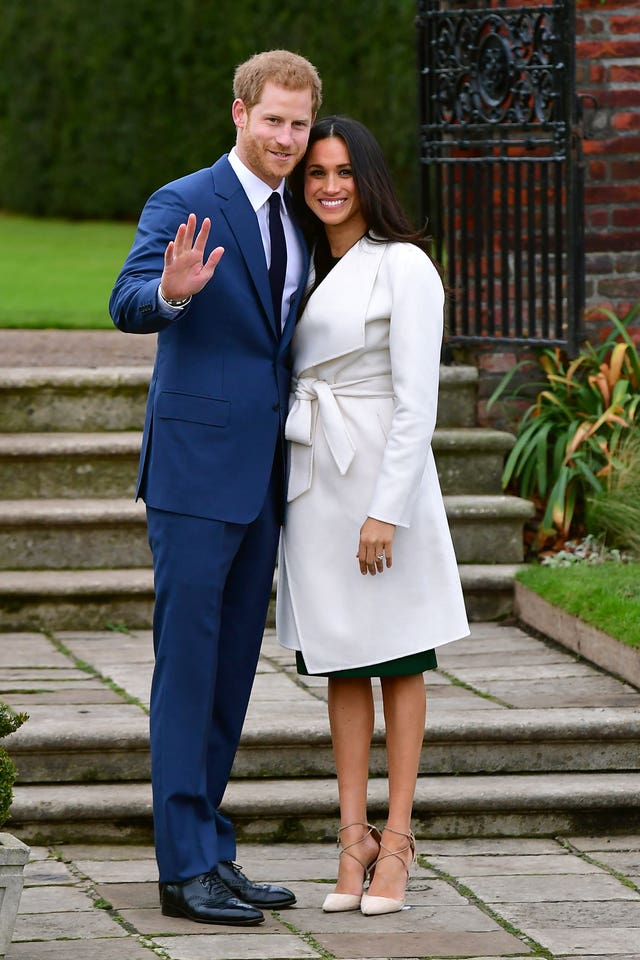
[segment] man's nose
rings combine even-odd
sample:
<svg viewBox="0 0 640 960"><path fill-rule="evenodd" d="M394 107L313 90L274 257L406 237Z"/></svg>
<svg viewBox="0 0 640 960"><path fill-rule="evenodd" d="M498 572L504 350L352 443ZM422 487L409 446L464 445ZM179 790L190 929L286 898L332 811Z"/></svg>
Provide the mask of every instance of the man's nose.
<svg viewBox="0 0 640 960"><path fill-rule="evenodd" d="M291 144L292 140L292 129L291 125L283 125L278 131L276 139L279 144L283 146L287 146Z"/></svg>

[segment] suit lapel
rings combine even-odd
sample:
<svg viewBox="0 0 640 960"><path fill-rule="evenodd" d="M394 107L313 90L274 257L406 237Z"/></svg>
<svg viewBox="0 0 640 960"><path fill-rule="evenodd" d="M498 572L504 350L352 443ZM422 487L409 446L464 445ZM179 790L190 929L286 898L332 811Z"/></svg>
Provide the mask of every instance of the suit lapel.
<svg viewBox="0 0 640 960"><path fill-rule="evenodd" d="M255 213L239 181L225 155L213 167L215 190L221 200L220 210L237 242L239 251L245 262L259 299L275 334L276 329L266 262L260 231Z"/></svg>
<svg viewBox="0 0 640 960"><path fill-rule="evenodd" d="M282 332L281 343L281 351L287 348L290 342L294 332L298 311L303 294L306 289L309 269L310 259L308 248L304 235L296 220L292 217L293 222L302 253L303 265L300 283L292 302L291 307ZM291 210L291 200L288 196L288 209Z"/></svg>

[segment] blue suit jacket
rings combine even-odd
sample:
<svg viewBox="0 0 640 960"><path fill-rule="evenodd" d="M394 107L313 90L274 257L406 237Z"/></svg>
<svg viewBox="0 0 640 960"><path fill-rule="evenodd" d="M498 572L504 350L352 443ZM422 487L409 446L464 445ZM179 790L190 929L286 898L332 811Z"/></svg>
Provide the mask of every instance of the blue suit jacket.
<svg viewBox="0 0 640 960"><path fill-rule="evenodd" d="M245 524L255 518L263 506L277 442L283 442L282 431L287 412L290 375L289 347L308 266L308 256L304 242L305 262L301 284L280 337L272 307L267 268L257 218L225 155L212 166L165 185L150 197L142 213L134 242L109 300L111 316L121 330L133 333L159 332L157 354L148 397L137 490L149 506L168 511ZM191 211L196 214L199 227L205 215L213 221L205 257L219 244L226 249L212 279L174 321L162 317L157 310L157 286L162 272L164 249Z"/></svg>

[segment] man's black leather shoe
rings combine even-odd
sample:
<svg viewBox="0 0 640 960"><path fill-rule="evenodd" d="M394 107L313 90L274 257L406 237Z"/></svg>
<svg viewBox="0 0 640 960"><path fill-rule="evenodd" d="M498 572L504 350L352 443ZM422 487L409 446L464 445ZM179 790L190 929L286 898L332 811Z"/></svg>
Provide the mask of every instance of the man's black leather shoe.
<svg viewBox="0 0 640 960"><path fill-rule="evenodd" d="M239 865L231 861L221 861L218 865L217 869L220 876L229 889L244 902L259 907L273 909L290 906L296 903L296 898L292 891L284 887L268 884L251 882L243 873Z"/></svg>
<svg viewBox="0 0 640 960"><path fill-rule="evenodd" d="M161 907L163 915L174 917L184 917L200 923L233 925L255 925L264 921L264 916L261 911L237 898L214 870L182 882L161 884Z"/></svg>

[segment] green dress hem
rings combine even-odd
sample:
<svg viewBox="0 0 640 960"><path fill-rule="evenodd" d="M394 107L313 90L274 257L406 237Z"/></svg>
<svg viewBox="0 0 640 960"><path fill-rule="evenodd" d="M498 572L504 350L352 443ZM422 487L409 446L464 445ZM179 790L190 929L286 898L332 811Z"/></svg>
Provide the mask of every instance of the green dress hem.
<svg viewBox="0 0 640 960"><path fill-rule="evenodd" d="M306 676L319 676L343 678L405 676L422 673L428 670L437 669L437 659L434 649L371 665L326 673L310 674L301 651L296 651L296 663L298 675Z"/></svg>

